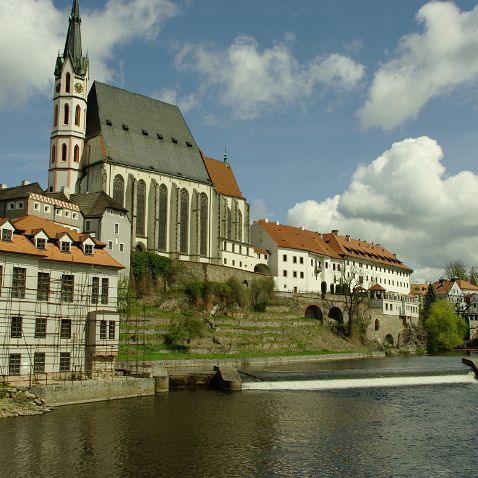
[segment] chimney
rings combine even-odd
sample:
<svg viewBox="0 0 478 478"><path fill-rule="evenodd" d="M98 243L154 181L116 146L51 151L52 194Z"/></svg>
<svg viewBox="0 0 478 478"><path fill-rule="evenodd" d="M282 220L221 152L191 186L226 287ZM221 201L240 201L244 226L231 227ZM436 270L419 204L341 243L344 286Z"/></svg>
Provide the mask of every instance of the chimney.
<svg viewBox="0 0 478 478"><path fill-rule="evenodd" d="M339 230L335 229L331 231L332 234L336 236L340 235L339 234Z"/></svg>
<svg viewBox="0 0 478 478"><path fill-rule="evenodd" d="M31 182L25 179L24 179L21 181L21 185L24 186L31 184Z"/></svg>
<svg viewBox="0 0 478 478"><path fill-rule="evenodd" d="M269 222L267 218L265 218L264 221L266 223L268 223Z"/></svg>
<svg viewBox="0 0 478 478"><path fill-rule="evenodd" d="M276 225L280 225L279 221L276 221Z"/></svg>
<svg viewBox="0 0 478 478"><path fill-rule="evenodd" d="M350 235L346 235L345 237L346 237L347 242L350 242Z"/></svg>

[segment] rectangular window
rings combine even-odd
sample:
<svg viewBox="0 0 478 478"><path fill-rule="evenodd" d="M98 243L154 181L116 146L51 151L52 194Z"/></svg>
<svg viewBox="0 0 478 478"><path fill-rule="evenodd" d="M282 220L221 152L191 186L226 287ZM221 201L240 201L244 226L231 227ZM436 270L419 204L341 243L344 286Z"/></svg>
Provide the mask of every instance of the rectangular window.
<svg viewBox="0 0 478 478"><path fill-rule="evenodd" d="M101 320L103 321L100 321L100 339L106 339L107 337L107 323L105 320Z"/></svg>
<svg viewBox="0 0 478 478"><path fill-rule="evenodd" d="M37 238L37 248L41 250L45 250L46 248L46 239L42 238Z"/></svg>
<svg viewBox="0 0 478 478"><path fill-rule="evenodd" d="M293 262L294 264L297 263L297 256L293 256Z"/></svg>
<svg viewBox="0 0 478 478"><path fill-rule="evenodd" d="M20 375L21 367L21 354L10 354L9 357L9 375Z"/></svg>
<svg viewBox="0 0 478 478"><path fill-rule="evenodd" d="M108 241L108 249L111 250L113 249L113 243L112 241Z"/></svg>
<svg viewBox="0 0 478 478"><path fill-rule="evenodd" d="M11 318L11 338L21 338L22 336L22 326L23 318L19 316L15 316Z"/></svg>
<svg viewBox="0 0 478 478"><path fill-rule="evenodd" d="M287 255L285 254L283 254L283 261L286 262L287 262Z"/></svg>
<svg viewBox="0 0 478 478"><path fill-rule="evenodd" d="M93 277L92 280L92 297L91 297L93 305L94 304L98 304L99 298L99 283L100 285L99 278L97 277Z"/></svg>
<svg viewBox="0 0 478 478"><path fill-rule="evenodd" d="M109 339L114 340L116 335L116 325L115 321L109 321L109 326L108 331L109 335Z"/></svg>
<svg viewBox="0 0 478 478"><path fill-rule="evenodd" d="M305 258L301 257L299 259L300 264L304 264L304 259Z"/></svg>
<svg viewBox="0 0 478 478"><path fill-rule="evenodd" d="M12 297L21 299L25 298L26 273L26 268L13 267L12 288Z"/></svg>
<svg viewBox="0 0 478 478"><path fill-rule="evenodd" d="M67 241L61 241L61 252L69 253L70 251L70 243Z"/></svg>
<svg viewBox="0 0 478 478"><path fill-rule="evenodd" d="M61 292L61 300L64 302L73 302L74 290L74 277L73 275L64 274L62 275Z"/></svg>
<svg viewBox="0 0 478 478"><path fill-rule="evenodd" d="M45 371L45 353L39 352L35 352L34 355L34 373L44 373Z"/></svg>
<svg viewBox="0 0 478 478"><path fill-rule="evenodd" d="M92 255L93 253L93 245L89 244L85 244L85 248L84 251L85 255Z"/></svg>
<svg viewBox="0 0 478 478"><path fill-rule="evenodd" d="M297 278L297 272L295 271L293 271L293 277L296 278Z"/></svg>
<svg viewBox="0 0 478 478"><path fill-rule="evenodd" d="M300 278L303 279L304 277L304 272L300 272Z"/></svg>
<svg viewBox="0 0 478 478"><path fill-rule="evenodd" d="M101 294L101 303L104 304L108 304L108 294L109 284L109 280L108 278L104 278L102 279Z"/></svg>
<svg viewBox="0 0 478 478"><path fill-rule="evenodd" d="M1 237L2 241L11 242L12 240L12 231L8 229L2 229L2 232Z"/></svg>
<svg viewBox="0 0 478 478"><path fill-rule="evenodd" d="M85 232L87 232L91 231L91 221L87 220L86 222L85 220Z"/></svg>
<svg viewBox="0 0 478 478"><path fill-rule="evenodd" d="M43 317L37 317L35 323L35 338L44 338L46 337L47 329L47 319Z"/></svg>
<svg viewBox="0 0 478 478"><path fill-rule="evenodd" d="M42 301L49 301L50 285L50 273L38 272L37 287L37 300Z"/></svg>
<svg viewBox="0 0 478 478"><path fill-rule="evenodd" d="M283 270L283 277L287 277L287 270Z"/></svg>
<svg viewBox="0 0 478 478"><path fill-rule="evenodd" d="M120 243L120 244L119 248L120 252L124 252L124 243Z"/></svg>
<svg viewBox="0 0 478 478"><path fill-rule="evenodd" d="M119 223L115 223L114 226L114 232L115 234L119 234Z"/></svg>
<svg viewBox="0 0 478 478"><path fill-rule="evenodd" d="M71 328L72 324L70 319L61 319L60 338L65 339L70 339L71 337Z"/></svg>
<svg viewBox="0 0 478 478"><path fill-rule="evenodd" d="M70 363L71 361L69 352L60 352L60 358L59 371L62 372L69 372L70 370Z"/></svg>

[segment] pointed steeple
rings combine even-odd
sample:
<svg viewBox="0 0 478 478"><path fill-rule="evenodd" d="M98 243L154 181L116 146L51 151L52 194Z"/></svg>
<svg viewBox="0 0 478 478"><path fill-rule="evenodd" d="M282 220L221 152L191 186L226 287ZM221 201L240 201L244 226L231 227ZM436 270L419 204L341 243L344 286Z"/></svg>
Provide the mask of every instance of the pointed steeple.
<svg viewBox="0 0 478 478"><path fill-rule="evenodd" d="M82 76L85 74L88 64L88 58L83 56L82 52L81 35L81 28L80 30L81 20L79 6L79 0L73 0L72 10L69 19L69 26L64 49L62 61L57 61L57 65L55 73L59 72L59 67L69 58L72 64L73 69L75 73Z"/></svg>

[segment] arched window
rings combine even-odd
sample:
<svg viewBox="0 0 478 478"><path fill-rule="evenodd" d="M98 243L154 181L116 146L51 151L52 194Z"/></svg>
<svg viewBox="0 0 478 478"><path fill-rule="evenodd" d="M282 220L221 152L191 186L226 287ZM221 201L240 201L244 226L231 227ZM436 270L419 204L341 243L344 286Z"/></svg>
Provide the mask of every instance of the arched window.
<svg viewBox="0 0 478 478"><path fill-rule="evenodd" d="M79 162L79 146L77 145L75 145L74 150L74 162Z"/></svg>
<svg viewBox="0 0 478 478"><path fill-rule="evenodd" d="M56 146L54 145L52 146L51 157L51 162L54 163L56 162Z"/></svg>
<svg viewBox="0 0 478 478"><path fill-rule="evenodd" d="M66 82L65 91L68 93L70 93L70 89L71 77L70 73L67 73L66 76Z"/></svg>
<svg viewBox="0 0 478 478"><path fill-rule="evenodd" d="M180 252L188 254L188 236L189 214L189 195L187 189L182 189L180 199Z"/></svg>
<svg viewBox="0 0 478 478"><path fill-rule="evenodd" d="M243 236L242 212L239 210L238 209L237 216L237 230L236 228L237 233L237 237L236 239L241 242L243 241L242 235Z"/></svg>
<svg viewBox="0 0 478 478"><path fill-rule="evenodd" d="M67 161L67 147L66 143L63 143L62 146L62 156L61 160L65 162Z"/></svg>
<svg viewBox="0 0 478 478"><path fill-rule="evenodd" d="M64 106L64 124L67 125L69 121L69 106L70 105L66 104Z"/></svg>
<svg viewBox="0 0 478 478"><path fill-rule="evenodd" d="M75 111L75 124L76 126L80 126L81 114L81 107L78 105L77 104Z"/></svg>
<svg viewBox="0 0 478 478"><path fill-rule="evenodd" d="M115 176L113 184L113 199L118 202L121 206L124 206L124 180L122 176L118 174L118 175Z"/></svg>
<svg viewBox="0 0 478 478"><path fill-rule="evenodd" d="M203 192L200 196L200 255L205 256L207 255L208 229L208 196Z"/></svg>
<svg viewBox="0 0 478 478"><path fill-rule="evenodd" d="M137 206L136 229L136 234L141 236L145 236L145 211L146 189L146 185L144 181L140 180L137 186Z"/></svg>
<svg viewBox="0 0 478 478"><path fill-rule="evenodd" d="M163 184L159 187L158 212L159 231L158 238L158 250L166 250L167 244L167 208L168 194L167 187Z"/></svg>
<svg viewBox="0 0 478 478"><path fill-rule="evenodd" d="M58 105L55 105L54 114L54 127L57 127L58 125L58 113L59 113L58 109Z"/></svg>
<svg viewBox="0 0 478 478"><path fill-rule="evenodd" d="M228 206L227 208L226 213L226 238L231 239L232 233L232 217L231 210Z"/></svg>

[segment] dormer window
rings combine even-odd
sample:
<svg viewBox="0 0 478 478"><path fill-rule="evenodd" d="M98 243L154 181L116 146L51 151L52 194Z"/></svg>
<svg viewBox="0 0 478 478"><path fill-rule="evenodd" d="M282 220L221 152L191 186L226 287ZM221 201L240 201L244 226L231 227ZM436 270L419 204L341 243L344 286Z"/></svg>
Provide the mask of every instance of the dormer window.
<svg viewBox="0 0 478 478"><path fill-rule="evenodd" d="M42 238L38 238L37 237L36 242L37 249L44 250L46 250L46 239Z"/></svg>
<svg viewBox="0 0 478 478"><path fill-rule="evenodd" d="M60 248L61 252L69 253L70 251L71 246L69 242L67 241L61 241L60 244Z"/></svg>
<svg viewBox="0 0 478 478"><path fill-rule="evenodd" d="M8 229L2 229L1 234L1 240L7 242L11 242L12 240L12 231Z"/></svg>
<svg viewBox="0 0 478 478"><path fill-rule="evenodd" d="M84 247L84 254L87 255L93 255L93 245L89 244L85 244Z"/></svg>

